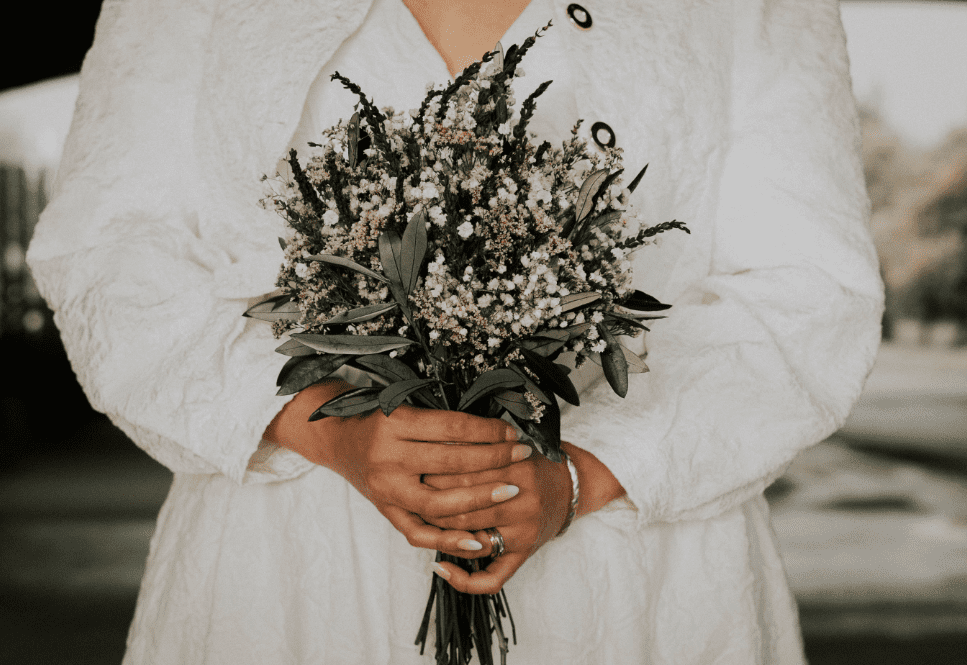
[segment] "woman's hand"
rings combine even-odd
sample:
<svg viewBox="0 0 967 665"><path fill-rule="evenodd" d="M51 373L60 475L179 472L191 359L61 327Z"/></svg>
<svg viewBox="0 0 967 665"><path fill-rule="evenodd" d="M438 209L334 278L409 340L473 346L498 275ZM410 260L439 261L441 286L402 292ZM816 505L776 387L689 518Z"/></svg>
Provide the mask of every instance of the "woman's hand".
<svg viewBox="0 0 967 665"><path fill-rule="evenodd" d="M266 430L264 437L342 475L361 493L402 533L413 546L450 552L466 557L482 547L467 530L444 530L424 520L444 521L447 517L486 510L517 493L500 479L482 480L474 484L435 489L421 482L421 476L428 474L470 474L509 467L531 455L530 447L516 443L516 430L504 421L477 417L461 413L400 406L388 417L378 410L367 415L347 418L330 417L310 423L307 418L318 406L353 387L344 382L331 381L307 388L286 405ZM447 445L452 443L491 444L487 445Z"/></svg>
<svg viewBox="0 0 967 665"><path fill-rule="evenodd" d="M572 480L566 465L552 462L541 455L536 454L525 460L506 467L458 475L428 475L423 482L439 490L480 485L489 487L499 482L519 487L519 494L508 501L469 513L441 518L424 516L427 522L442 528L473 532L483 548L473 553L452 551L446 553L465 558L479 558L491 555L491 544L486 529L496 527L504 539L505 551L484 570L469 573L450 563L437 563L437 572L459 591L476 594L495 594L533 553L559 533L571 508ZM609 502L625 494L624 489L607 467L589 452L564 441L561 445L578 471L580 494L576 517L598 510Z"/></svg>

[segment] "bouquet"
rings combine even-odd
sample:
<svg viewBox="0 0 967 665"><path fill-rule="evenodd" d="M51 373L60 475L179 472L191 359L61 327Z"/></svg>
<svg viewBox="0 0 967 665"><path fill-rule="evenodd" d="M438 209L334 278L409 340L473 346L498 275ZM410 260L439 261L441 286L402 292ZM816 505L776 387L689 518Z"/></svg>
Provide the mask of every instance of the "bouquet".
<svg viewBox="0 0 967 665"><path fill-rule="evenodd" d="M353 416L380 408L387 416L406 401L430 409L449 409L514 421L541 454L561 462L559 398L577 406L579 398L561 358L567 352L578 366L589 359L600 364L611 387L622 397L627 393L629 372L647 372L645 362L618 341L620 335L637 335L668 306L632 287L629 254L666 230L687 229L680 221L641 227L627 203L645 173L645 168L623 189L620 148L595 154L578 135L580 120L562 147L535 143L526 130L547 81L526 98L515 117L512 82L523 75L519 63L548 25L518 46L489 53L447 85L431 86L419 108L406 113L377 108L352 81L336 72L333 76L360 99L352 118L326 130L303 165L294 149L287 156L292 177L278 177L276 190L262 202L282 214L291 232L281 244L285 254L277 285L281 292L249 309L247 316L272 322L276 337L289 337L276 351L289 357L278 376L279 395L294 394L347 365L369 373L374 384L348 391L320 406L310 419ZM436 609L436 646L438 663L468 663L475 649L482 664L492 663L492 635L496 633L503 661L508 645L501 621L507 614L506 596L463 595L435 576L417 642L425 647L432 610ZM438 553L438 557L474 570L477 563Z"/></svg>

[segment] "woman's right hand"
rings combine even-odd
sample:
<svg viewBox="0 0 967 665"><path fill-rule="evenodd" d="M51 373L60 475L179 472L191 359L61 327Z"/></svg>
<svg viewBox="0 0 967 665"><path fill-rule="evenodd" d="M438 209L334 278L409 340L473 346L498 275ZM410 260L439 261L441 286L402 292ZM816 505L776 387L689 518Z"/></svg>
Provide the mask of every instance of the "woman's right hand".
<svg viewBox="0 0 967 665"><path fill-rule="evenodd" d="M481 548L480 544L469 531L445 530L428 524L419 515L438 520L483 509L516 496L516 489L497 481L477 486L438 490L421 483L421 476L429 474L463 474L502 468L526 458L532 452L528 446L516 443L517 435L513 427L501 420L482 418L458 412L421 409L405 405L399 407L388 418L379 409L366 415L346 418L330 417L308 422L309 415L323 403L353 387L343 381L327 381L305 389L283 408L265 431L264 439L295 451L310 461L334 470L345 478L376 507L413 546L465 555ZM451 444L491 444L487 445L455 445Z"/></svg>

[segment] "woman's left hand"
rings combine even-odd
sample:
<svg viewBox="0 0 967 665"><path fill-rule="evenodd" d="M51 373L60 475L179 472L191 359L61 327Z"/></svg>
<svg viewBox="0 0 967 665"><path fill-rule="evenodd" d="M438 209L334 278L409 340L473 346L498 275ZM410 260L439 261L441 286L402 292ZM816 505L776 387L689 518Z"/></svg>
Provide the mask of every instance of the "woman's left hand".
<svg viewBox="0 0 967 665"><path fill-rule="evenodd" d="M489 556L492 550L490 538L484 529L496 527L504 539L505 551L484 570L468 573L452 563L437 563L437 572L459 591L474 594L495 594L532 554L558 534L570 511L572 482L566 464L552 462L537 453L525 460L503 468L457 475L426 475L423 482L436 489L450 489L458 487L470 487L497 482L519 488L519 493L513 498L476 511L443 518L422 517L426 522L441 528L473 532L483 548L475 553L464 550L445 553L464 558L479 558Z"/></svg>

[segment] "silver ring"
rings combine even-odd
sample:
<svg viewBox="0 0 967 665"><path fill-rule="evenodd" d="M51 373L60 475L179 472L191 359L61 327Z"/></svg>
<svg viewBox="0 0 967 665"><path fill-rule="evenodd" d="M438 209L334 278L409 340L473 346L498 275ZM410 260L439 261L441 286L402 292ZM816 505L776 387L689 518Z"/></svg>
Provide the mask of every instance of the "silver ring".
<svg viewBox="0 0 967 665"><path fill-rule="evenodd" d="M485 532L489 537L491 545L491 557L496 558L505 552L505 543L503 537L495 527L486 529Z"/></svg>

